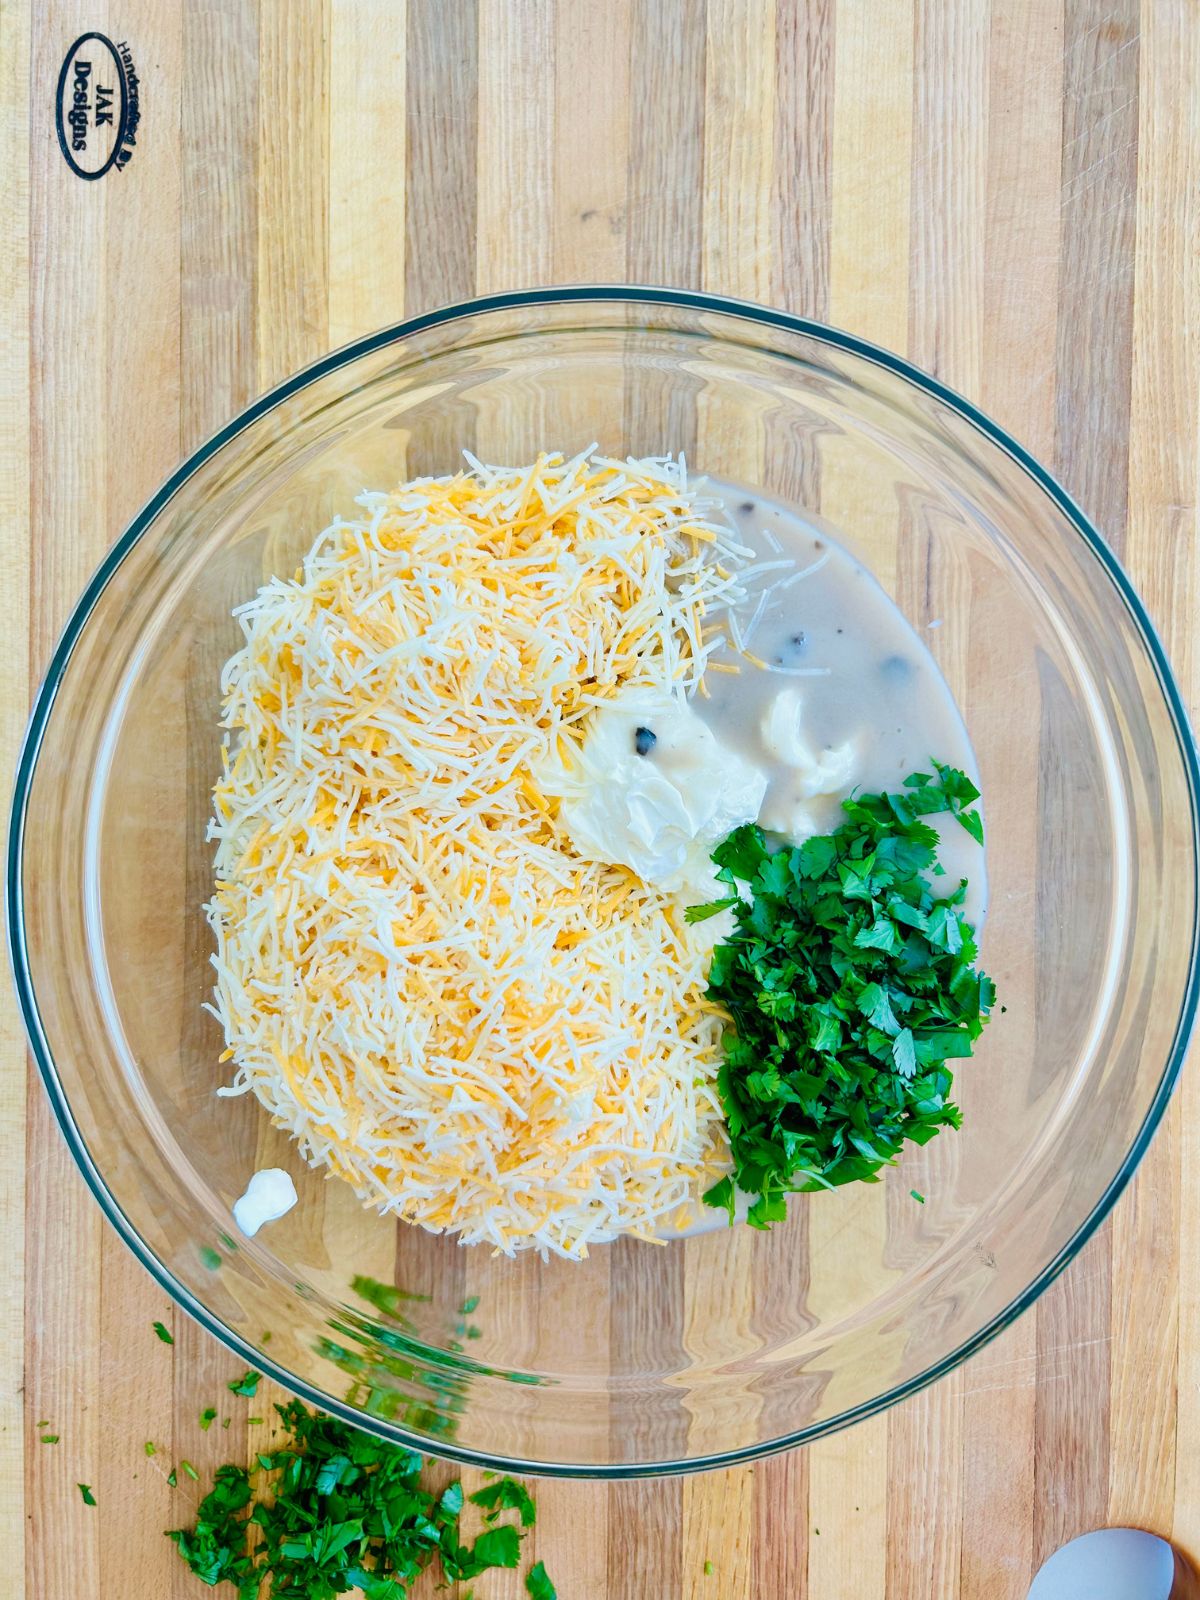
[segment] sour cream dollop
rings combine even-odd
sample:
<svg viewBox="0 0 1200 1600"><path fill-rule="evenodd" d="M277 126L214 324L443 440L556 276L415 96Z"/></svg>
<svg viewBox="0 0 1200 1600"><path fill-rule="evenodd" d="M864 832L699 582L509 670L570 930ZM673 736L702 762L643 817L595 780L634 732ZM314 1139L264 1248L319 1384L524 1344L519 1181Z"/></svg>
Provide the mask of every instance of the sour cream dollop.
<svg viewBox="0 0 1200 1600"><path fill-rule="evenodd" d="M763 716L760 730L764 748L782 770L759 817L765 828L782 833L798 843L820 830L809 802L817 798L845 793L851 786L858 764L857 746L854 740L819 750L803 732L803 699L798 690L788 688L776 695Z"/></svg>
<svg viewBox="0 0 1200 1600"><path fill-rule="evenodd" d="M768 786L767 774L721 743L684 699L646 687L630 689L592 714L580 753L564 776L561 814L576 850L588 858L628 866L646 881L668 892L685 892L702 897L712 892L715 873L709 858L715 845L735 828L757 818Z"/></svg>
<svg viewBox="0 0 1200 1600"><path fill-rule="evenodd" d="M244 1194L233 1204L233 1219L244 1236L252 1238L263 1224L277 1220L287 1213L297 1202L297 1192L291 1176L284 1169L261 1169L254 1173Z"/></svg>

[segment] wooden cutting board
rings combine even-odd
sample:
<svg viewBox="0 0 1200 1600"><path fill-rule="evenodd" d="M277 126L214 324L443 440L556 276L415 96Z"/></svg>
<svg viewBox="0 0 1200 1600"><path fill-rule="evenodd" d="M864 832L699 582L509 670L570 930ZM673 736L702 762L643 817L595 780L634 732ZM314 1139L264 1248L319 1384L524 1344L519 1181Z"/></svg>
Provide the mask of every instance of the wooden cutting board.
<svg viewBox="0 0 1200 1600"><path fill-rule="evenodd" d="M960 0L294 0L0 0L1 517L0 732L6 782L37 679L77 591L127 518L187 450L263 388L330 347L407 314L483 291L561 281L630 279L723 290L829 320L905 353L981 404L1057 470L1119 550L1147 600L1195 705L1197 397L1199 375L1200 10L1186 0ZM1164 1128L1112 1220L1038 1306L964 1369L887 1415L807 1450L739 1471L637 1485L544 1484L534 1542L566 1599L1022 1600L1033 1569L1060 1540L1108 1521L1170 1533L1200 1555L1200 1083L1186 1076ZM206 1468L246 1445L237 1428L200 1435L195 1418L234 1368L216 1344L172 1309L100 1219L53 1125L5 985L0 1018L0 1220L7 1272L0 1317L0 1530L8 1553L0 1589L13 1600L195 1600L202 1592L161 1536L196 1500L189 1483L172 1493L143 1439ZM55 85L72 40L92 28L127 46L141 90L136 140L99 179L74 172L55 133ZM481 1581L480 1596L517 1597L516 1578ZM149 1331L157 1316L176 1330L170 1350ZM106 154L69 151L83 167Z"/></svg>

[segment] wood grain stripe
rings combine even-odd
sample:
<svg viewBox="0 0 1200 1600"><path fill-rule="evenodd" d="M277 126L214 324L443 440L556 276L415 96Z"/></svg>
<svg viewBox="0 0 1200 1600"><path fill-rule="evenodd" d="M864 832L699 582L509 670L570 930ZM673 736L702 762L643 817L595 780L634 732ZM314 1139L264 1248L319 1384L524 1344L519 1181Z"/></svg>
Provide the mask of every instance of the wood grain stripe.
<svg viewBox="0 0 1200 1600"><path fill-rule="evenodd" d="M407 24L406 107L405 306L410 316L474 294L476 282L476 252L478 25L476 0L444 0L437 5L422 0L409 6Z"/></svg>
<svg viewBox="0 0 1200 1600"><path fill-rule="evenodd" d="M556 9L554 84L552 275L554 282L617 282L624 276L629 167L629 39L634 0L612 0L600 7L587 0L561 0Z"/></svg>
<svg viewBox="0 0 1200 1600"><path fill-rule="evenodd" d="M1119 550L1125 530L1137 136L1138 28L1136 4L1110 5L1107 0L1070 0L1065 9L1062 178L1062 232L1056 410L1057 458L1061 475ZM1085 1251L1071 1274L1054 1285L1037 1308L1037 1331L1040 1372L1036 1399L1034 1561L1037 1565L1058 1543L1105 1520L1109 1501L1109 1308L1111 1293L1111 1232L1107 1226Z"/></svg>
<svg viewBox="0 0 1200 1600"><path fill-rule="evenodd" d="M25 7L5 3L0 6L0 136L8 158L0 169L0 210L7 221L0 240L0 431L6 445L0 460L0 587L5 596L11 647L0 655L0 750L4 759L0 782L0 815L7 817L11 801L12 765L28 712L29 684L30 362L29 312L30 262L29 124L30 20ZM15 995L7 982L0 987L0 1237L5 1241L8 1281L0 1306L0 1537L9 1551L8 1576L13 1600L25 1600L24 1564L15 1554L24 1548L26 1525L25 1461L37 1435L25 1429L25 1365L26 1045Z"/></svg>
<svg viewBox="0 0 1200 1600"><path fill-rule="evenodd" d="M328 348L329 21L327 0L260 0L259 193L270 201L259 206L258 249L258 378L262 389L278 382Z"/></svg>
<svg viewBox="0 0 1200 1600"><path fill-rule="evenodd" d="M33 456L30 532L32 594L30 620L31 666L40 675L71 602L107 545L107 432L101 428L89 436L71 420L80 415L103 417L106 403L106 361L79 362L74 353L106 342L105 232L108 201L104 185L73 181L48 140L43 157L32 162L30 267L32 376L30 397ZM100 1527L81 1502L76 1482L97 1482L100 1466L101 1416L88 1398L100 1394L102 1371L97 1331L102 1220L54 1123L39 1080L29 1082L26 1214L27 1268L34 1290L26 1300L25 1349L36 1353L25 1374L29 1536L25 1543L27 1593L36 1596L100 1590ZM53 3L33 13L31 81L39 94L51 94L65 49L75 36L70 6ZM33 1443L44 1430L71 1439L71 1450ZM64 518L72 531L69 539L54 537ZM69 1516L70 1540L63 1537L61 1524ZM59 404L62 395L71 395L70 411Z"/></svg>
<svg viewBox="0 0 1200 1600"><path fill-rule="evenodd" d="M256 303L258 212L255 193L244 180L244 173L257 170L259 127L258 8L238 0L186 0L183 10L183 51L190 68L183 76L181 96L181 185L189 200L180 213L180 342L182 357L182 449L190 450L247 404L257 390Z"/></svg>
<svg viewBox="0 0 1200 1600"><path fill-rule="evenodd" d="M683 1530L684 1485L679 1478L664 1478L646 1484L612 1483L607 1489L608 1569L609 1592L623 1600L639 1600L643 1594L679 1594L684 1570ZM653 1251L630 1240L618 1240L611 1248L610 1349L614 1371L633 1374L667 1358L683 1359L678 1339L684 1313L683 1251ZM659 1412L640 1415L635 1407L617 1405L614 1427L622 1430L615 1447L621 1448L621 1435L636 1448L662 1456L663 1448L681 1435L673 1415L664 1422ZM643 1516L651 1519L657 1535L651 1544L638 1543L636 1558L631 1559L630 1533ZM655 1282L656 1325L646 1325L647 1282Z"/></svg>
<svg viewBox="0 0 1200 1600"><path fill-rule="evenodd" d="M111 384L106 395L108 540L116 534L144 500L146 484L163 480L178 462L181 451L181 338L163 339L163 328L178 324L181 284L181 169L178 121L167 138L140 137L135 162L109 196L104 281L108 299L108 371L137 374L137 381ZM142 1481L145 1458L137 1424L144 1415L169 1416L180 1369L150 1329L155 1317L170 1318L167 1299L107 1226L100 1240L98 1295L92 1316L102 1358L103 1393L94 1487L105 1528L99 1543L98 1593L111 1595L129 1581L130 1551L138 1552L138 1582L163 1593L175 1576L163 1529L171 1524L170 1494L161 1473ZM159 91L173 107L182 104L184 14L179 9L165 12L152 0L131 0L121 17L137 62L150 46ZM181 960L185 929L181 925L163 948L164 961ZM113 1362L110 1355L133 1337L143 1360ZM70 1431L62 1428L63 1444L70 1448Z"/></svg>
<svg viewBox="0 0 1200 1600"><path fill-rule="evenodd" d="M554 12L538 0L510 0L504 4L484 4L479 13L478 232L476 287L481 293L530 287L550 282L552 257L551 195L554 157L553 94L528 92L531 70L553 84L555 47Z"/></svg>
<svg viewBox="0 0 1200 1600"><path fill-rule="evenodd" d="M710 290L756 300L769 298L772 279L772 197L774 186L775 121L774 0L708 0L704 119L704 220L703 283Z"/></svg>
<svg viewBox="0 0 1200 1600"><path fill-rule="evenodd" d="M478 71L479 30L477 0L446 0L439 5L417 0L407 12L404 300L407 315L413 316L445 304L470 298L476 291ZM462 448L474 448L477 441L472 426L451 433L436 421L417 418L407 441L405 470L413 475L451 471L461 459Z"/></svg>
<svg viewBox="0 0 1200 1600"><path fill-rule="evenodd" d="M1177 9L1143 5L1139 53L1137 218L1133 307L1128 519L1125 554L1135 579L1153 599L1155 619L1171 642L1172 658L1194 717L1198 701L1196 630L1197 581L1196 508L1200 500L1200 413L1195 376L1200 369L1200 207L1194 175L1200 168L1200 32ZM1109 1516L1114 1520L1173 1530L1188 1551L1200 1553L1200 1478L1194 1445L1200 1426L1200 1311L1195 1286L1200 1244L1192 1195L1200 1178L1196 1139L1200 1119L1194 1068L1186 1070L1167 1121L1113 1220L1113 1341L1112 1430L1120 1445L1110 1452Z"/></svg>
<svg viewBox="0 0 1200 1600"><path fill-rule="evenodd" d="M1032 1L993 9L989 54L986 227L983 264L980 393L985 408L1044 460L1053 456L1058 288L1062 55L1062 9ZM963 1600L993 1600L996 1595L1024 1596L1032 1576L1036 1343L1036 1316L1026 1316L975 1358L965 1373L960 1593ZM1016 720L1001 714L988 736L1000 762L1023 775L1014 792L1028 795L1036 785L1036 757ZM1027 805L1018 804L1011 815L988 815L993 835L1010 840L1013 862L1036 860L1036 842ZM1031 1030L1013 1012L1014 1051L1032 1049ZM1021 908L995 905L992 926ZM996 974L1007 988L1017 974ZM973 670L989 670L981 659Z"/></svg>
<svg viewBox="0 0 1200 1600"><path fill-rule="evenodd" d="M969 395L978 394L981 377L982 279L985 220L987 73L987 7L974 0L954 8L919 0L915 9L909 354L920 365ZM934 1600L957 1587L961 1557L963 1416L961 1371L899 1408L889 1426L887 1592ZM953 614L970 601L969 585L956 570L931 571L932 545L919 525L909 537L924 543L925 560L908 562L909 587L901 587L898 598L907 615L921 625L932 620L925 595L939 593L936 615ZM927 1151L930 1190L954 1189L960 1150L954 1142ZM948 660L939 650L939 663L952 684L963 683L965 662Z"/></svg>
<svg viewBox="0 0 1200 1600"><path fill-rule="evenodd" d="M704 211L703 286L715 292L758 301L769 298L773 273L771 198L774 191L775 127L774 5L748 0L708 0L703 145ZM744 1229L740 1237L715 1234L685 1242L685 1349L697 1367L718 1366L747 1354L758 1341L750 1314L755 1301L751 1240ZM728 1600L752 1600L753 1477L749 1468L688 1478L683 1489L683 1595L700 1600L715 1581ZM720 457L732 477L749 484L763 482L761 403L732 416L722 413L703 392L698 399L696 462ZM710 1453L719 1451L735 1425L745 1425L749 1403L736 1417L696 1412L689 1434L692 1446ZM704 1570L714 1548L720 1552L709 1573ZM692 1284L707 1284L703 1297L692 1293Z"/></svg>
<svg viewBox="0 0 1200 1600"><path fill-rule="evenodd" d="M981 378L982 310L980 287L983 270L988 117L988 5L979 0L948 6L936 0L918 0L915 18L913 135L911 300L909 354L916 363L969 396L978 396Z"/></svg>
<svg viewBox="0 0 1200 1600"><path fill-rule="evenodd" d="M1057 459L1059 473L1117 551L1122 549L1126 508L1138 138L1139 30L1138 0L1068 0L1065 9L1062 163L1061 305L1058 328Z"/></svg>
<svg viewBox="0 0 1200 1600"><path fill-rule="evenodd" d="M832 130L832 226L828 301L830 321L898 350L906 348L909 322L909 231L911 219L914 17L912 6L904 1L881 8L856 0L837 7ZM814 1597L884 1594L887 1579L887 1420L875 1419L846 1434L821 1442L810 1450L810 1526L826 1532L808 1543L808 1585ZM847 1235L828 1207L810 1207L812 1278L808 1305L816 1317L838 1274L861 1246L868 1258L885 1231L883 1195L866 1193L855 1210L853 1230ZM864 548L872 550L871 531L879 515L890 519L892 510L865 504L843 441L833 435L821 441L821 511L838 526L853 527ZM895 576L884 567L878 574L886 584Z"/></svg>
<svg viewBox="0 0 1200 1600"><path fill-rule="evenodd" d="M406 187L400 175L405 171L407 120L405 50L407 0L340 0L331 7L329 153L329 344L336 346L402 318L404 311L404 254L397 242L405 238Z"/></svg>
<svg viewBox="0 0 1200 1600"><path fill-rule="evenodd" d="M791 1600L809 1600L817 1594L808 1583L809 1509L809 1474L810 1450L795 1450L759 1463L753 1470L753 1526L750 1564L752 1596L785 1595Z"/></svg>
<svg viewBox="0 0 1200 1600"><path fill-rule="evenodd" d="M703 247L702 218L707 0L679 0L679 4L634 6L629 47L630 134L629 217L626 262L629 281L699 288ZM661 70L664 60L672 63L669 72Z"/></svg>
<svg viewBox="0 0 1200 1600"><path fill-rule="evenodd" d="M911 0L896 0L881 8L866 0L838 0L832 131L832 235L830 251L829 315L833 323L900 350L907 344L912 150L914 18Z"/></svg>
<svg viewBox="0 0 1200 1600"><path fill-rule="evenodd" d="M988 56L989 71L985 241L983 267L983 315L980 393L988 411L1045 461L1054 454L1056 345L1059 289L1064 0L1015 0L993 9Z"/></svg>
<svg viewBox="0 0 1200 1600"><path fill-rule="evenodd" d="M25 1544L27 1592L37 1595L99 1585L99 1542L94 1518L75 1524L69 1548L51 1529L76 1482L95 1474L98 1466L98 1417L85 1413L83 1395L95 1391L100 1373L93 1321L99 1286L100 1218L54 1125L39 1081L31 1081L26 1147L30 1181L26 1199L27 1268L38 1291L26 1301L25 1345L39 1356L26 1378L26 1487L33 1527ZM72 593L104 546L104 445L80 460L77 440L56 422L53 394L68 381L68 352L103 331L102 236L105 200L93 187L65 189L61 172L40 161L32 169L31 264L31 343L40 353L31 386L32 434L35 448L30 516L33 581L30 634L37 671L46 659ZM53 83L59 56L71 36L57 7L50 7L34 18L32 82ZM102 364L93 362L75 385L75 395L101 415L103 400ZM64 253L55 247L65 208L75 209L75 224L84 248ZM61 1436L68 1429L75 1443L72 1455L34 1442L39 1420ZM66 549L50 533L66 501L77 535ZM65 1237L73 1242L69 1259L54 1242Z"/></svg>
<svg viewBox="0 0 1200 1600"><path fill-rule="evenodd" d="M830 269L831 205L830 145L833 103L834 0L777 0L775 14L774 132L775 144L771 215L774 237L771 302L806 317L827 321Z"/></svg>

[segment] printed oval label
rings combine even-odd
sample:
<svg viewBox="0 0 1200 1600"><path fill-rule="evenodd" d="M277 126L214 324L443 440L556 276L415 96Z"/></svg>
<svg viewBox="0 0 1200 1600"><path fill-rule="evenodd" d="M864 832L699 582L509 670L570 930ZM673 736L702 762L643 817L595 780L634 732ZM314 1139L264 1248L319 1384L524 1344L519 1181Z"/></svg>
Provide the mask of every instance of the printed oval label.
<svg viewBox="0 0 1200 1600"><path fill-rule="evenodd" d="M116 44L102 33L92 31L79 36L69 48L60 70L56 98L56 120L59 145L71 171L84 180L97 180L114 167L124 168L132 153L137 117L137 77L127 43Z"/></svg>

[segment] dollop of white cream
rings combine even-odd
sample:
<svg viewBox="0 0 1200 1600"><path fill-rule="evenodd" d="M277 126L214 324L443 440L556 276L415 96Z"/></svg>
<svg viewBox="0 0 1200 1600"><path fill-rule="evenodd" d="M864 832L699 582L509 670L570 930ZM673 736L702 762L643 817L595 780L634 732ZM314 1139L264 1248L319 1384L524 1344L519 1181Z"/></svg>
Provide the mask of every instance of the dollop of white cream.
<svg viewBox="0 0 1200 1600"><path fill-rule="evenodd" d="M763 826L800 842L818 830L806 801L843 792L850 788L858 762L857 744L853 740L818 752L803 733L803 699L799 690L788 688L776 695L762 717L760 732L765 750L787 769L787 776L776 781L759 818Z"/></svg>
<svg viewBox="0 0 1200 1600"><path fill-rule="evenodd" d="M283 1169L260 1169L254 1173L244 1194L233 1204L233 1220L245 1237L253 1237L262 1225L279 1219L296 1205L298 1197L292 1177Z"/></svg>
<svg viewBox="0 0 1200 1600"><path fill-rule="evenodd" d="M721 743L684 699L645 687L630 689L592 714L580 753L561 783L562 816L575 848L587 858L628 866L646 881L668 891L707 896L715 882L710 856L715 845L736 827L756 819L768 785L767 774ZM652 745L643 733L644 754L637 753L639 728L654 736Z"/></svg>

